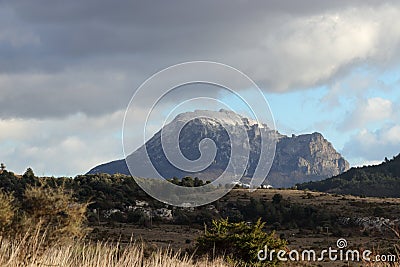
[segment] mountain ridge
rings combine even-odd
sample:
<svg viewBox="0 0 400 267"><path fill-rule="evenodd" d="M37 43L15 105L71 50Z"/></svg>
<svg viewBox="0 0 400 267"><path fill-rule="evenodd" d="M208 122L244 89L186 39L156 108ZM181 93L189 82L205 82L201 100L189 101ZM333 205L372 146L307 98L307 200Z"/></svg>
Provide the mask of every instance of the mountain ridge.
<svg viewBox="0 0 400 267"><path fill-rule="evenodd" d="M170 164L164 152L161 142L161 130L159 131L141 147L128 156L127 160L134 162L133 166L140 166L135 176L145 177L148 172L146 167L142 167L140 163L143 159L144 152L147 150L152 164L156 167L157 171L162 172L162 176L170 178L174 177L197 176L204 180L213 179L221 174L228 164L231 150L228 130L234 135L240 135L238 121L242 123L249 139L250 153L244 176L248 178L253 176L260 157L261 133L277 140L275 154L270 173L267 178L267 182L277 187L288 187L298 183L324 179L341 173L349 169L349 164L320 133L287 136L281 134L277 131L269 128L268 125L239 115L231 111L223 110L217 111L198 110L179 114L169 123L162 130L181 128L179 135L179 147L183 155L190 160L195 160L202 156L198 146L203 139L212 139L216 145L217 151L213 163L202 172L188 172L182 171ZM124 159L102 164L92 169L87 173L98 173L103 172L111 174L118 172L124 174L130 174L126 163ZM269 164L264 162L260 164Z"/></svg>

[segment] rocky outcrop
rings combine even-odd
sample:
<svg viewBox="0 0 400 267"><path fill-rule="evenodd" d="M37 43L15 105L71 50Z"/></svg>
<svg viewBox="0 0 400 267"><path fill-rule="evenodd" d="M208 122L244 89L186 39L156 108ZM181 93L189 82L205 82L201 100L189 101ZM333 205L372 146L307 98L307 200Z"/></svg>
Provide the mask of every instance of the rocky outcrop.
<svg viewBox="0 0 400 267"><path fill-rule="evenodd" d="M287 137L288 136L281 137L277 144L276 153L269 177L270 182L276 186L286 186L307 181L314 181L319 180L337 175L349 169L349 164L320 133L316 133Z"/></svg>
<svg viewBox="0 0 400 267"><path fill-rule="evenodd" d="M126 158L136 166L134 176L147 177L150 172L149 166L142 164L146 148L152 164L163 177L173 177L196 176L204 180L215 179L226 169L230 158L231 150L230 138L227 131L234 135L240 133L237 123L233 118L240 119L248 137L250 149L250 155L245 174L245 180L252 176L258 164L266 164L259 161L261 148L260 133L266 134L277 138L276 151L271 170L265 183L278 187L288 187L301 182L319 180L333 176L341 173L349 168L349 164L320 133L315 133L289 137L272 130L265 124L260 125L253 120L242 117L235 113L223 110L218 112L212 111L195 111L195 113L184 113L179 115L169 124L163 130L179 128L185 123L179 135L179 146L182 153L188 160L194 160L200 157L199 145L202 139L208 138L214 141L217 151L213 162L206 169L199 172L185 172L171 164L164 152L161 143L161 131L155 134L146 144ZM119 160L95 167L89 173L129 173L124 160ZM194 115L199 118L191 120L187 123L187 118ZM167 139L177 137L167 135ZM218 120L211 119L215 116ZM219 122L223 121L224 127Z"/></svg>

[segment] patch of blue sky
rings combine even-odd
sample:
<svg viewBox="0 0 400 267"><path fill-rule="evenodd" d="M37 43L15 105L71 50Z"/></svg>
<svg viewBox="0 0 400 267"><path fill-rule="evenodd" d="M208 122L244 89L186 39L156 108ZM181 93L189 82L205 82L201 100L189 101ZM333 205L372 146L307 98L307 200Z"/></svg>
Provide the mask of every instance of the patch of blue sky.
<svg viewBox="0 0 400 267"><path fill-rule="evenodd" d="M275 117L278 130L282 133L287 135L294 134L303 134L315 132L319 132L336 147L339 151L347 141L351 133L342 133L337 129L337 125L342 122L346 114L347 107L352 103L349 101L340 101L337 107L326 103L324 99L329 89L326 85L308 90L291 92L282 94L274 93L265 93L268 99Z"/></svg>
<svg viewBox="0 0 400 267"><path fill-rule="evenodd" d="M323 105L322 98L325 96L328 89L325 87L320 87L307 90L282 93L263 93L268 103L275 120L276 127L282 134L299 134L317 131L321 131L320 126L323 125L322 128L326 129L331 127L330 121L335 118L342 116L343 112L341 109L335 109L330 112L324 112L325 108L328 111ZM224 102L228 103L235 108L238 112L247 113L246 111L248 108L240 99L235 96L223 94L220 99ZM251 98L250 91L244 91L240 93L247 97Z"/></svg>

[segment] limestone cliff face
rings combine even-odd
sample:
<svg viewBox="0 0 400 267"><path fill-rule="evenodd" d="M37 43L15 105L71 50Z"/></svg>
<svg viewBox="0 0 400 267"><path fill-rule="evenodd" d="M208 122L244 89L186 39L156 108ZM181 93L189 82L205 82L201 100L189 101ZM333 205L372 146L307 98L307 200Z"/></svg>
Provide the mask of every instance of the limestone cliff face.
<svg viewBox="0 0 400 267"><path fill-rule="evenodd" d="M230 140L227 130L232 134L239 134L239 128L232 118L239 116L247 133L250 149L250 155L244 179L252 177L258 164L266 164L259 161L260 155L260 132L270 135L275 135L278 139L275 155L270 173L265 182L276 187L289 187L302 182L319 180L339 174L349 169L349 164L320 133L315 133L289 137L272 130L265 124L260 125L250 119L242 117L232 112L223 110L219 111L195 111L198 118L189 121L182 129L179 135L179 147L182 153L187 159L194 160L200 157L199 144L203 139L208 138L214 141L217 151L214 160L210 166L201 172L192 173L182 171L170 163L163 151L160 131L153 136L147 143L126 158L134 165L139 166L134 176L149 177L147 169L142 166L144 151L147 150L151 163L163 177L171 177L196 176L205 180L216 178L224 171L229 162L231 151ZM120 173L129 174L124 159L104 164L94 168L88 173L97 173L101 172L110 173ZM177 116L171 123L167 125L170 129L179 128L187 116L191 117L194 113L184 113ZM211 118L215 117L224 122L226 129L219 123ZM176 135L169 137L176 139Z"/></svg>
<svg viewBox="0 0 400 267"><path fill-rule="evenodd" d="M313 181L337 175L349 169L349 164L320 133L315 133L289 137L285 136L281 138L278 143L274 160L269 177L271 182L278 186L285 186L306 181Z"/></svg>

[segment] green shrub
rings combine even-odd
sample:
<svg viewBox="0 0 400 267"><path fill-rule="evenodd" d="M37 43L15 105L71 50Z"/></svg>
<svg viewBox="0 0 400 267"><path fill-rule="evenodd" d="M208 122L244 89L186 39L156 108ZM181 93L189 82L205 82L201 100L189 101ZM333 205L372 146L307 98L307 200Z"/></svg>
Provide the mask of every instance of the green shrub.
<svg viewBox="0 0 400 267"><path fill-rule="evenodd" d="M278 204L282 201L283 197L281 194L275 194L272 199L272 201L274 204Z"/></svg>
<svg viewBox="0 0 400 267"><path fill-rule="evenodd" d="M197 243L198 253L203 254L207 254L212 257L223 256L236 266L275 266L279 264L279 262L276 257L272 259L272 261L265 262L259 261L257 256L259 251L263 249L266 245L270 250L274 249L276 250L285 249L286 245L286 241L282 240L275 236L274 232L270 233L263 232L263 230L265 223L259 219L255 224L250 225L245 222L233 223L229 222L228 219L221 219L219 220L213 220L210 228L206 229L204 235L197 239Z"/></svg>

